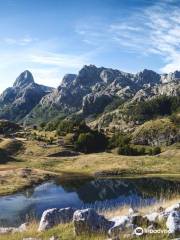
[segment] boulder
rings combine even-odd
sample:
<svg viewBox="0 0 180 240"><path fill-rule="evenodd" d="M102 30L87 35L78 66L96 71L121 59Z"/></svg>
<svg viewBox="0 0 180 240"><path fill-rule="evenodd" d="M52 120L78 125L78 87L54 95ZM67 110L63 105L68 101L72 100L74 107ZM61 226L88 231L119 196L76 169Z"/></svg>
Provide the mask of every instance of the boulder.
<svg viewBox="0 0 180 240"><path fill-rule="evenodd" d="M144 225L148 226L149 222L149 221L146 216L143 216L138 213L136 213L131 216L130 217L130 223L132 224L136 227Z"/></svg>
<svg viewBox="0 0 180 240"><path fill-rule="evenodd" d="M169 231L169 233L174 235L175 234L180 233L180 211L172 211L169 215L167 219L166 225Z"/></svg>
<svg viewBox="0 0 180 240"><path fill-rule="evenodd" d="M132 215L139 212L138 211L138 210L133 208L129 208L128 213L130 214L128 215Z"/></svg>
<svg viewBox="0 0 180 240"><path fill-rule="evenodd" d="M110 237L114 239L115 238L119 236L120 234L121 233L126 230L127 231L131 231L132 233L134 229L139 226L144 226L144 225L148 226L150 223L146 216L142 216L138 213L132 213L136 211L132 211L132 210L128 212L131 213L127 216L121 216L115 217L109 220L112 221L114 223L112 227L109 229L108 233Z"/></svg>
<svg viewBox="0 0 180 240"><path fill-rule="evenodd" d="M121 232L122 231L123 231L128 228L133 229L133 225L131 224L130 217L126 216L118 216L120 217L115 217L110 220L113 222L113 226L109 229L108 233L109 237L113 238L113 239L117 237L118 237Z"/></svg>
<svg viewBox="0 0 180 240"><path fill-rule="evenodd" d="M16 229L17 228L10 227L4 228L6 227L0 227L0 234L6 234L14 232Z"/></svg>
<svg viewBox="0 0 180 240"><path fill-rule="evenodd" d="M165 209L165 213L169 213L168 214L173 211L180 211L180 203L175 203L177 204L174 204L171 206Z"/></svg>
<svg viewBox="0 0 180 240"><path fill-rule="evenodd" d="M161 211L158 217L158 220L161 221L166 221L171 212L176 211L180 211L180 203L176 203L178 204L173 204L173 205L165 209L163 210L165 211Z"/></svg>
<svg viewBox="0 0 180 240"><path fill-rule="evenodd" d="M158 212L154 212L146 215L145 216L149 221L150 222L152 223L157 221L159 216L159 213Z"/></svg>
<svg viewBox="0 0 180 240"><path fill-rule="evenodd" d="M51 228L61 223L68 223L72 221L73 219L73 215L76 210L77 209L71 208L64 208L60 209L54 208L53 209L49 209L43 212L40 222L39 226L38 231L43 231Z"/></svg>
<svg viewBox="0 0 180 240"><path fill-rule="evenodd" d="M75 231L76 235L80 235L84 233L101 232L108 232L109 229L113 226L113 222L106 219L105 217L98 214L92 209L85 209L83 210L78 210L74 213L73 220Z"/></svg>
<svg viewBox="0 0 180 240"><path fill-rule="evenodd" d="M23 232L27 230L28 223L24 223L22 224L18 227L17 228L13 227L0 227L0 234L5 234L12 233Z"/></svg>

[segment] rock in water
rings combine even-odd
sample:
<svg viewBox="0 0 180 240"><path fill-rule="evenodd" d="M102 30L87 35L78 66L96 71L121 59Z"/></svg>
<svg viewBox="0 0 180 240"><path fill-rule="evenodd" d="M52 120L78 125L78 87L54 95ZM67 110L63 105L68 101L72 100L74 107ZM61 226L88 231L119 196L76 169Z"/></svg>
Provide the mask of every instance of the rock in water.
<svg viewBox="0 0 180 240"><path fill-rule="evenodd" d="M76 210L77 209L69 208L64 208L60 209L54 208L53 209L49 209L43 212L40 222L39 226L38 231L43 231L51 228L61 223L68 223L73 220L73 215Z"/></svg>
<svg viewBox="0 0 180 240"><path fill-rule="evenodd" d="M107 232L110 227L112 227L113 223L105 218L105 217L98 214L92 209L86 209L82 210L78 210L74 213L73 220L76 235L80 235L84 233L103 232Z"/></svg>
<svg viewBox="0 0 180 240"><path fill-rule="evenodd" d="M180 211L172 211L169 215L167 220L166 225L169 231L169 233L174 235L180 233Z"/></svg>

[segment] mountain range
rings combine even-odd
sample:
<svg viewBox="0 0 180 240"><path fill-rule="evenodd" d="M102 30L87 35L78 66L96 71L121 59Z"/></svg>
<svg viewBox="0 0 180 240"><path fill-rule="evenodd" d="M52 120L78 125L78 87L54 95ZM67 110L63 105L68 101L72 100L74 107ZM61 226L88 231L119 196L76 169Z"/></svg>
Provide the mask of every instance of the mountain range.
<svg viewBox="0 0 180 240"><path fill-rule="evenodd" d="M63 115L79 114L86 118L103 113L108 106L115 102L118 103L134 103L148 100L161 95L174 96L180 96L180 71L176 71L168 74L159 74L151 70L146 69L140 72L135 74L123 72L115 69L101 67L97 67L93 65L89 65L82 68L77 75L75 74L68 74L64 76L61 83L57 89L37 84L34 79L31 73L27 70L20 74L14 83L12 87L6 89L0 96L0 119L6 119L28 124L34 124L45 121L49 121L55 117Z"/></svg>

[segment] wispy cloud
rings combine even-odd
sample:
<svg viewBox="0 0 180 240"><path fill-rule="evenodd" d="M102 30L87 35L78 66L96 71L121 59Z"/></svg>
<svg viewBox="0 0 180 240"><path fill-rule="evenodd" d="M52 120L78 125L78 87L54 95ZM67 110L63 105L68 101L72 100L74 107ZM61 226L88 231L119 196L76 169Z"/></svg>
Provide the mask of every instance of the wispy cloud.
<svg viewBox="0 0 180 240"><path fill-rule="evenodd" d="M25 46L37 41L39 40L36 38L32 38L28 36L26 36L22 38L17 38L7 37L3 39L3 42L9 45L14 45Z"/></svg>
<svg viewBox="0 0 180 240"><path fill-rule="evenodd" d="M64 54L58 53L60 54L48 52L44 52L46 53L37 54L33 54L29 56L29 58L31 62L40 64L47 65L56 66L64 68L77 68L77 69L81 67L88 62L88 58L84 55L80 55Z"/></svg>
<svg viewBox="0 0 180 240"><path fill-rule="evenodd" d="M2 75L4 74L6 78L7 78L6 74L9 69L13 69L13 71L10 71L8 75L11 78L6 79L11 83L7 87L12 84L15 79L20 73L26 69L30 70L33 74L36 82L41 84L50 85L56 87L59 85L63 77L67 73L76 73L84 64L88 64L91 62L90 57L91 57L88 53L82 54L57 53L55 50L51 49L51 44L48 44L52 41L47 41L48 43L38 41L34 44L27 45L25 48L21 46L20 50L13 47L9 50L5 49L6 50L0 52L0 71ZM6 83L0 83L0 88L3 89ZM17 44L14 42L9 40L7 44ZM30 41L27 38L25 41L26 42ZM45 47L48 48L45 51ZM2 90L0 89L0 93Z"/></svg>
<svg viewBox="0 0 180 240"><path fill-rule="evenodd" d="M115 44L124 50L137 52L137 54L148 55L152 54L156 54L162 57L162 61L164 62L164 66L160 70L164 72L168 72L173 71L180 68L180 17L179 15L180 7L176 5L174 0L165 0L163 1L159 0L153 5L144 9L139 9L125 19L120 19L119 21L113 22L110 24L101 25L95 24L89 28L88 26L84 25L78 26L77 31L83 38L84 36L84 41L89 44L98 45L100 44L106 47L110 44Z"/></svg>
<svg viewBox="0 0 180 240"><path fill-rule="evenodd" d="M59 68L51 67L47 68L43 68L31 67L33 68L29 68L29 69L33 74L35 80L40 84L46 85L49 86L58 86L60 84L64 74L62 74L64 73L59 71Z"/></svg>

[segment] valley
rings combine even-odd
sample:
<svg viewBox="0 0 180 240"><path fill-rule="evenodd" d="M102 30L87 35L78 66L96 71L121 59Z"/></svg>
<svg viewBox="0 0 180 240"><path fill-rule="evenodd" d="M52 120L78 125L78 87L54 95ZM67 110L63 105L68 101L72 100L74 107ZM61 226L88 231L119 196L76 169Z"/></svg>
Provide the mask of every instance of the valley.
<svg viewBox="0 0 180 240"><path fill-rule="evenodd" d="M0 220L2 225L15 227L29 218L29 228L25 233L9 234L2 235L2 239L19 239L27 235L35 236L38 222L44 210L54 207L76 207L80 208L91 207L106 216L119 213L125 208L137 207L140 212L143 208L143 214L160 205L165 205L179 202L180 165L180 72L176 71L174 73L161 75L146 69L136 74L125 73L121 71L107 68L98 68L93 65L82 67L77 75L67 73L57 89L36 84L31 73L27 70L20 74L12 87L5 90L0 97L0 204L2 211ZM40 238L46 239L53 234L61 235L62 239L85 239L80 237L72 237L73 224L65 224L44 233L39 233ZM93 235L91 239L105 239L103 234ZM60 234L62 228L66 229L64 235ZM4 207L10 210L4 213ZM9 214L15 217L13 221ZM165 233L164 240L168 237Z"/></svg>

